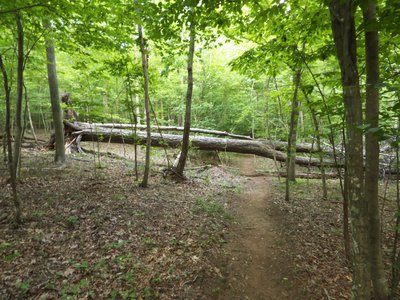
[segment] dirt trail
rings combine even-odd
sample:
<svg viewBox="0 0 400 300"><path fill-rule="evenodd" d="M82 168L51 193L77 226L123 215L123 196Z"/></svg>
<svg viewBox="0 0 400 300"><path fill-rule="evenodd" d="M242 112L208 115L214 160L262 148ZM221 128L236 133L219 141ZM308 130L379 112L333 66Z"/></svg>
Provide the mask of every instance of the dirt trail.
<svg viewBox="0 0 400 300"><path fill-rule="evenodd" d="M293 293L293 284L290 278L290 262L285 258L281 247L283 242L279 236L279 226L268 211L268 207L270 184L269 179L265 177L252 177L248 182L243 193L238 196L238 205L235 209L238 216L238 224L230 241L226 246L226 254L229 260L225 268L227 276L225 285L221 292L219 299L227 300L240 299L262 300L289 299L300 299L298 293ZM244 156L241 171L243 175L255 173L254 160L252 156Z"/></svg>

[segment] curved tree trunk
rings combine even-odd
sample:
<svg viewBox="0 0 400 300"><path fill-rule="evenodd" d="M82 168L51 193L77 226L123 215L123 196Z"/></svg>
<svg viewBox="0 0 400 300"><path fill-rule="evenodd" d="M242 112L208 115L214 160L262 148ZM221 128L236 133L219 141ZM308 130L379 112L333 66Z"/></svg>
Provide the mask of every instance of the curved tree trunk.
<svg viewBox="0 0 400 300"><path fill-rule="evenodd" d="M186 100L186 108L185 115L184 128L181 151L178 163L175 171L179 176L183 177L183 172L185 167L189 149L189 137L190 133L191 113L191 108L193 88L193 63L195 47L195 29L194 18L193 16L191 21L190 19L190 39L188 59L187 64L188 80ZM194 14L192 11L192 17Z"/></svg>

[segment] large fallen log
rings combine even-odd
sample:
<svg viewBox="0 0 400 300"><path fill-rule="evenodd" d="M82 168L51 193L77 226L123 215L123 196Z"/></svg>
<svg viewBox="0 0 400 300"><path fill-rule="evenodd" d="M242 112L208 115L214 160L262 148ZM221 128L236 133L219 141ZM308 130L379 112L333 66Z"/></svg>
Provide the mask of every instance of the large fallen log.
<svg viewBox="0 0 400 300"><path fill-rule="evenodd" d="M135 125L131 124L111 123L96 123L76 122L76 125L82 128L92 128L96 127L101 128L126 129L135 130ZM213 135L230 137L235 138L241 139L252 140L253 139L249 136L235 134L224 131L213 130L198 128L190 128L190 132L194 133L209 134ZM160 126L152 125L152 130L163 131L183 131L184 127L174 126ZM145 130L147 125L139 125L140 124L136 125L136 130Z"/></svg>
<svg viewBox="0 0 400 300"><path fill-rule="evenodd" d="M285 172L270 171L264 172L258 172L257 170L257 172L249 174L241 174L242 176L255 177L270 176L274 176L287 177L287 173ZM296 178L309 179L320 179L322 178L322 174L313 172L314 173L296 173ZM329 173L325 174L325 179L335 179L339 178L339 174L337 173Z"/></svg>
<svg viewBox="0 0 400 300"><path fill-rule="evenodd" d="M274 149L266 142L258 140L250 140L228 139L199 136L192 136L190 140L192 148L202 150L229 152L252 154L276 160L282 162L286 162L286 154L280 151ZM73 135L81 136L81 141L95 141L130 144L145 144L146 138L146 133L138 131L135 137L131 130L106 128L102 127L93 128L80 128L83 130L73 132ZM151 133L151 145L155 147L168 147L175 148L180 147L182 140L182 135L167 134ZM295 160L297 164L305 166L320 166L319 159L300 156L297 156ZM328 160L324 162L326 166L333 166L333 161ZM76 124L72 130L77 130Z"/></svg>
<svg viewBox="0 0 400 300"><path fill-rule="evenodd" d="M121 129L134 130L135 126L131 124L111 123L95 123L79 122L75 122L76 128L87 129L98 130L100 131L104 129L113 129L117 130ZM190 128L191 133L197 133L228 137L238 139L253 140L251 137L242 135L235 134L224 131L213 130L197 128ZM266 144L272 148L279 151L286 151L287 147L287 142L280 141L262 140ZM296 152L307 153L317 153L317 149L310 144L304 143L296 145ZM165 131L167 132L172 131L172 132L176 131L180 132L183 131L183 127L173 126L157 126L153 125L152 128L155 131ZM147 129L145 125L137 125L136 129L139 131ZM324 149L324 153L330 154L332 151L328 149Z"/></svg>

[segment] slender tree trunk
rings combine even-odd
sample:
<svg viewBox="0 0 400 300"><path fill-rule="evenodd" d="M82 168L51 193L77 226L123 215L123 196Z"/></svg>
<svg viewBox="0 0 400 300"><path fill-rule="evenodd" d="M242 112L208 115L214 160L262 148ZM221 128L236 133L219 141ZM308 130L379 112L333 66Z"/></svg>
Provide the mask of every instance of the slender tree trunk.
<svg viewBox="0 0 400 300"><path fill-rule="evenodd" d="M256 109L256 105L253 100L254 86L255 82L253 78L251 81L250 92L250 96L252 108L252 123L251 132L251 136L254 140L255 136L255 119Z"/></svg>
<svg viewBox="0 0 400 300"><path fill-rule="evenodd" d="M195 48L195 25L192 17L190 24L190 41L188 59L187 64L188 80L186 100L186 107L184 125L184 130L183 135L182 146L180 155L178 163L175 171L179 176L183 177L183 173L188 155L189 147L190 124L191 120L191 108L193 88L193 63Z"/></svg>
<svg viewBox="0 0 400 300"><path fill-rule="evenodd" d="M334 131L331 119L329 114L327 114L327 118L329 126L329 140L332 146L333 152L333 156L336 164L336 168L339 176L339 181L343 199L343 234L346 259L349 263L351 259L351 240L349 226L349 203L347 190L347 185L342 182L347 179L343 180L338 162L338 156L336 150L336 145L334 137ZM302 57L303 61L314 81L316 85L324 105L324 107L328 112L328 108L325 96L315 76L304 57ZM346 145L345 129L343 128L342 132L343 138L343 144ZM344 171L344 177L348 176L347 175L346 170L347 166L345 166ZM343 125L345 122L343 119Z"/></svg>
<svg viewBox="0 0 400 300"><path fill-rule="evenodd" d="M27 111L28 117L29 122L32 133L33 136L36 143L38 144L38 141L34 127L32 119L31 111L30 108L28 100L26 103L27 107ZM26 91L25 92L26 94Z"/></svg>
<svg viewBox="0 0 400 300"><path fill-rule="evenodd" d="M140 48L142 60L143 77L144 83L144 95L145 103L146 125L146 130L147 134L146 143L146 147L145 166L143 179L140 185L142 187L148 187L148 181L150 169L150 161L151 139L150 114L150 106L149 104L150 100L149 96L148 79L147 55L143 37L142 25L139 25L138 28L140 44Z"/></svg>
<svg viewBox="0 0 400 300"><path fill-rule="evenodd" d="M128 74L127 78L128 82L128 89L129 99L132 107L130 108L133 117L134 129L134 136L136 136L137 130L137 123L138 118L136 112L136 105L133 99L133 95L132 88L128 72L128 70L127 69L127 74ZM136 143L135 142L134 149L134 162L135 168L134 166L135 174L135 181L138 181L139 179L138 173L137 154L138 148Z"/></svg>
<svg viewBox="0 0 400 300"><path fill-rule="evenodd" d="M391 265L392 263L391 278L391 292L390 299L395 299L397 288L399 281L399 270L397 266L399 261L398 244L400 232L399 225L400 227L400 169L399 171L400 163L400 154L399 143L398 141L395 146L396 156L396 198L397 214L396 218L395 233L392 251L392 258ZM396 140L399 141L400 133L400 117L398 117L398 121L396 135Z"/></svg>
<svg viewBox="0 0 400 300"><path fill-rule="evenodd" d="M366 140L365 183L365 197L368 202L369 218L369 249L371 270L374 298L383 300L388 298L388 290L382 257L381 240L381 230L378 195L379 187L379 139L377 134L370 131L366 133ZM370 124L371 128L378 128L379 124L379 69L379 42L377 28L369 29L368 25L372 23L376 22L376 8L373 1L369 1L367 5L363 10L363 17L366 24L365 40L366 62L366 123Z"/></svg>
<svg viewBox="0 0 400 300"><path fill-rule="evenodd" d="M52 111L55 133L55 163L59 164L63 164L65 161L65 145L64 136L63 115L60 103L56 66L55 52L53 40L50 32L45 41L46 47L47 70L48 72L48 80L50 92L50 96ZM46 28L50 28L51 26L50 22L47 19L44 23Z"/></svg>
<svg viewBox="0 0 400 300"><path fill-rule="evenodd" d="M323 156L321 144L321 134L319 126L319 123L317 119L316 114L314 110L311 106L307 94L303 91L306 100L309 107L312 119L314 126L316 139L317 149L321 165L320 167L321 173L322 184L323 194L323 199L326 200L327 198L327 189L325 171L325 167L323 161Z"/></svg>
<svg viewBox="0 0 400 300"><path fill-rule="evenodd" d="M343 90L347 137L346 157L348 178L348 194L350 205L352 231L353 235L353 284L352 288L353 298L363 300L371 298L371 269L369 263L368 205L364 197L363 142L363 137L362 132L358 129L362 124L362 105L357 64L357 47L355 23L353 12L353 6L354 4L352 0L331 0L330 10L331 16L332 30L341 72L341 78Z"/></svg>
<svg viewBox="0 0 400 300"><path fill-rule="evenodd" d="M4 133L2 144L3 142L2 148L3 146L3 158L4 162L7 162L7 136L6 125L4 128L5 134Z"/></svg>
<svg viewBox="0 0 400 300"><path fill-rule="evenodd" d="M349 201L348 182L348 163L345 158L344 164L343 181L341 185L343 200L343 233L345 252L347 262L351 264L352 258L352 241L351 237L350 218L350 214L349 209L350 205ZM344 153L347 151L346 126L344 118L342 121L342 141L343 146L342 151ZM337 171L340 172L340 170Z"/></svg>
<svg viewBox="0 0 400 300"><path fill-rule="evenodd" d="M18 60L17 67L17 88L15 120L16 127L16 131L14 145L14 149L13 170L16 175L20 161L20 157L22 137L22 110L23 88L24 80L23 76L24 62L24 35L22 21L19 12L16 16L17 31L18 35L17 60Z"/></svg>
<svg viewBox="0 0 400 300"><path fill-rule="evenodd" d="M6 123L5 127L7 143L7 159L10 176L13 195L13 200L15 208L15 214L14 218L17 223L21 223L21 219L22 211L20 201L18 197L17 188L16 171L14 170L13 157L12 145L11 122L11 110L10 87L8 82L8 78L3 61L1 54L0 56L0 67L3 77L4 89L5 93L6 111Z"/></svg>
<svg viewBox="0 0 400 300"><path fill-rule="evenodd" d="M294 86L295 86L292 103L292 111L291 116L290 129L288 139L287 159L286 168L287 172L286 183L286 201L290 201L290 182L295 180L295 163L294 158L296 155L297 128L298 124L299 110L298 91L300 86L302 69L300 67L296 72L294 78Z"/></svg>
<svg viewBox="0 0 400 300"><path fill-rule="evenodd" d="M278 111L280 118L281 123L285 126L285 130L287 127L287 122L285 120L283 113L282 105L280 96L278 92L279 92L278 86L277 84L276 77L274 77L274 83L276 92L278 93L276 98L278 106Z"/></svg>

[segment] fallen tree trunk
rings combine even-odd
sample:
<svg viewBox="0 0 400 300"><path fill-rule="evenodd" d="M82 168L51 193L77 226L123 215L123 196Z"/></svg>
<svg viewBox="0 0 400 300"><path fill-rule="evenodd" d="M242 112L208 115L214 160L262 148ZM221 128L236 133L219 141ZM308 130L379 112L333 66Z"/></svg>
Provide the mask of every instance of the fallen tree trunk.
<svg viewBox="0 0 400 300"><path fill-rule="evenodd" d="M132 124L110 123L96 123L76 122L76 125L83 129L96 128L94 127L102 128L125 129L131 129L129 130L135 129L135 125ZM224 131L213 130L197 128L190 128L191 133L212 134L210 135L224 136L241 139L252 140L251 136L247 136L235 134ZM175 126L161 126L151 125L155 130L164 131L183 131L183 127ZM146 130L146 125L139 125L140 124L136 125L136 130Z"/></svg>
<svg viewBox="0 0 400 300"><path fill-rule="evenodd" d="M79 122L75 122L75 124L71 124L76 130L85 129L97 130L100 131L104 129L127 130L133 130L136 126L131 124L111 123L95 123ZM212 135L229 137L237 139L251 140L255 140L248 136L240 135L231 133L224 131L213 130L197 128L189 128L192 133L210 134ZM287 147L287 142L281 141L274 141L263 139L259 140L276 150L281 151L286 151ZM307 153L316 153L317 149L310 144L307 143L303 144L296 144L296 152ZM151 127L155 130L164 131L176 131L180 132L183 131L183 127L173 126L155 126L155 125ZM137 125L137 130L142 130L146 129L146 125ZM332 151L328 149L324 149L323 152L326 153L331 154Z"/></svg>
<svg viewBox="0 0 400 300"><path fill-rule="evenodd" d="M286 172L267 171L265 172L258 172L250 174L240 174L243 176L251 177L272 176L276 176L285 177L287 176ZM309 179L320 179L322 178L322 174L320 173L296 173L296 178ZM326 175L325 173L326 179L336 179L340 176L336 173L327 173Z"/></svg>
<svg viewBox="0 0 400 300"><path fill-rule="evenodd" d="M258 140L249 140L227 139L199 136L195 136L190 139L192 148L203 150L240 153L252 154L284 162L286 161L286 155L282 152L275 150L266 142ZM95 141L130 144L145 144L146 138L146 133L142 132L137 132L135 137L131 130L121 129L117 130L109 128L96 127L95 129L89 128L83 129L79 131L73 132L73 135L80 135L82 141ZM155 147L167 147L176 148L180 146L182 139L182 135L165 134L151 133L151 145ZM308 166L320 166L320 159L297 156L294 161L299 165ZM324 162L325 166L333 166L334 161L326 160ZM74 125L74 129L71 126L71 130L76 130Z"/></svg>

